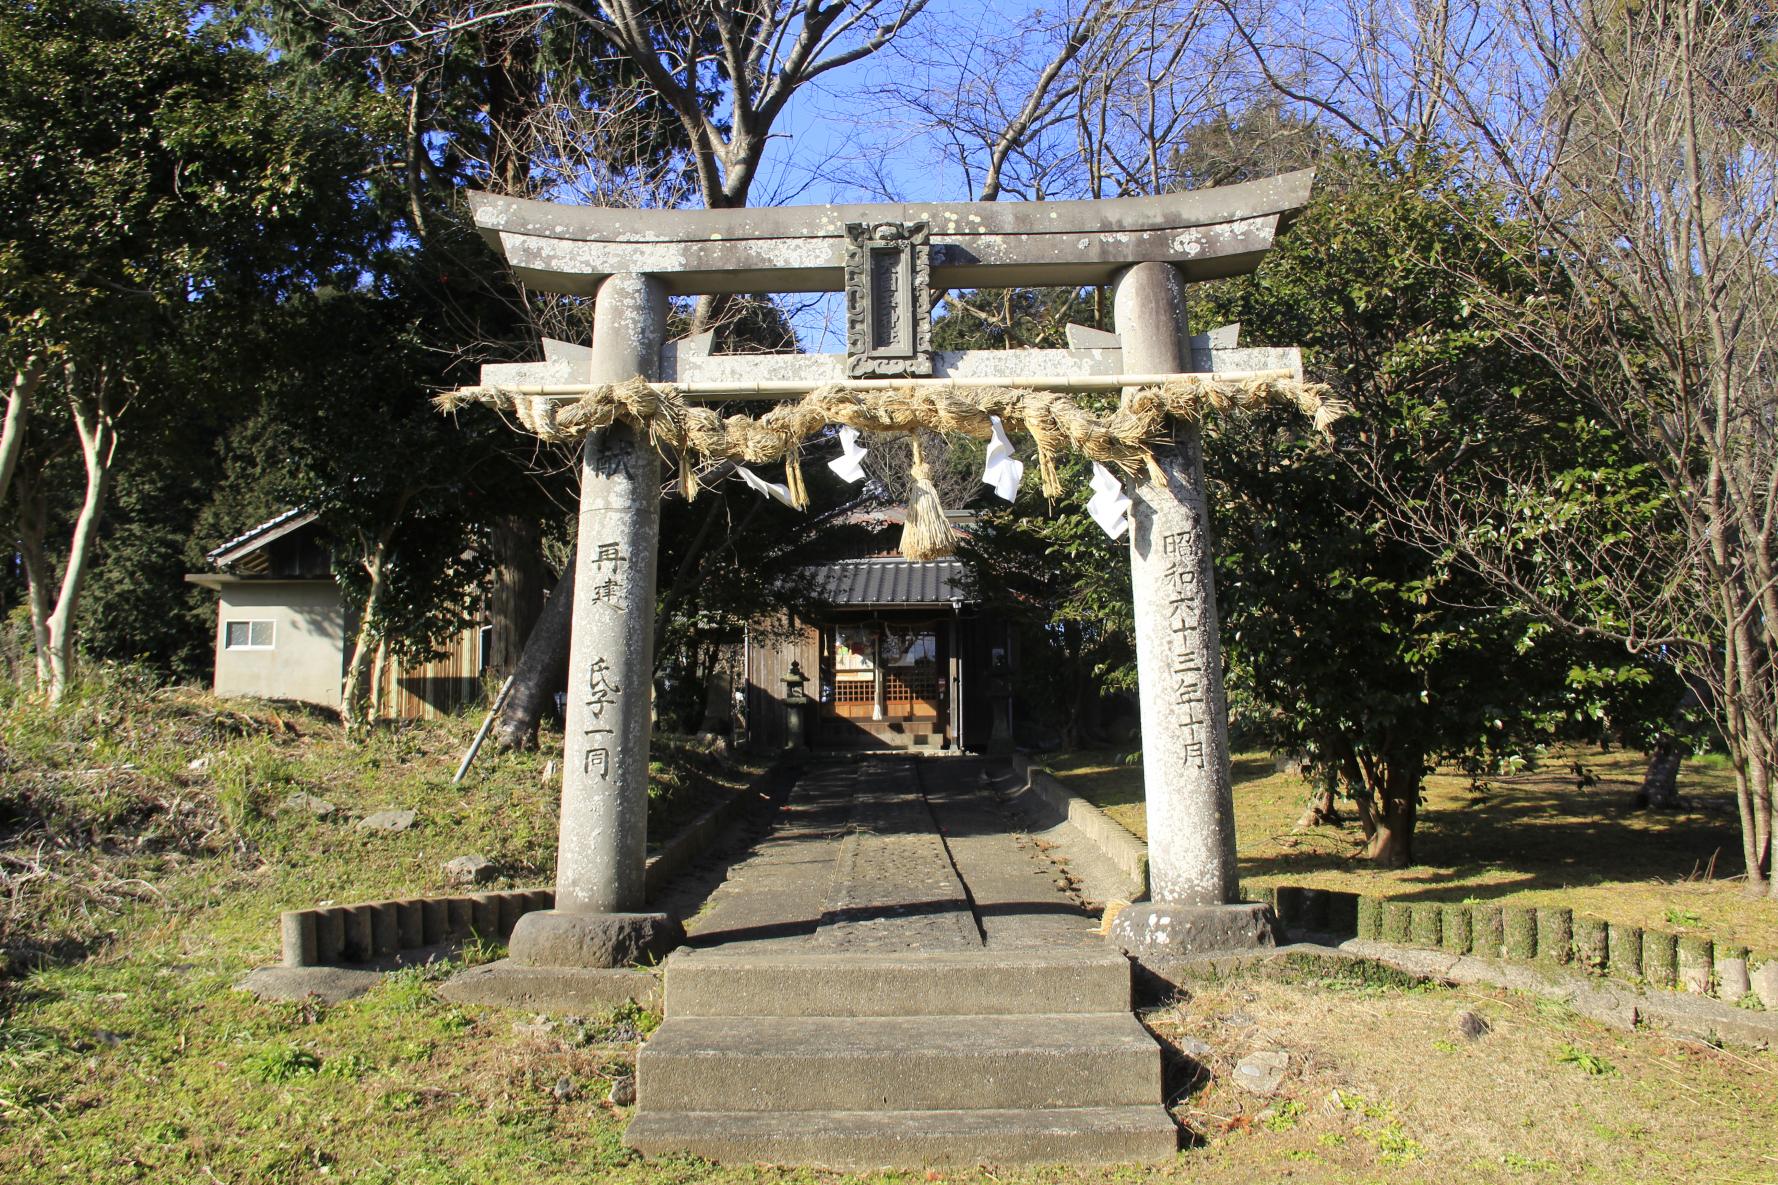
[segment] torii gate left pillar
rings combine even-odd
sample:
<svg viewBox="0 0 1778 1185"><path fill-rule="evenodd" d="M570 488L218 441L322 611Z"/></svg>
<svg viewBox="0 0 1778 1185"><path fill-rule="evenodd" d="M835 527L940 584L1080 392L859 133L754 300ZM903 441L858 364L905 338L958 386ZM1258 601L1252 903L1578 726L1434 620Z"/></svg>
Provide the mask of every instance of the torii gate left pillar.
<svg viewBox="0 0 1778 1185"><path fill-rule="evenodd" d="M665 914L644 912L656 557L660 518L660 460L651 444L622 422L586 438L581 455L581 481L554 910L523 914L509 939L511 962L522 967L566 970L620 968L661 958L684 938L679 922ZM622 272L604 279L596 298L589 381L603 384L656 376L667 317L666 293L657 278Z"/></svg>

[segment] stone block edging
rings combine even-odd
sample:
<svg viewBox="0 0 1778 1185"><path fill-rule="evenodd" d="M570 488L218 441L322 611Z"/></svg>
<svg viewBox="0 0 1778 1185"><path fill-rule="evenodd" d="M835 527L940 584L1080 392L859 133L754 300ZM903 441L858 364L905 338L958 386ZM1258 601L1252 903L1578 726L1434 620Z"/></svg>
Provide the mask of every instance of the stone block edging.
<svg viewBox="0 0 1778 1185"><path fill-rule="evenodd" d="M1418 949L1618 981L1658 992L1714 999L1739 1008L1778 1012L1778 952L1751 951L1743 945L1612 922L1557 906L1527 907L1481 903L1412 902L1299 886L1275 886L1245 894L1271 905L1287 931Z"/></svg>
<svg viewBox="0 0 1778 1185"><path fill-rule="evenodd" d="M372 962L408 951L477 938L487 942L505 941L522 914L554 907L554 889L549 887L430 897L421 897L287 911L280 915L283 967L331 966ZM646 864L645 889L651 899L668 880L683 870L714 843L737 817L760 799L752 786L729 796L680 829Z"/></svg>
<svg viewBox="0 0 1778 1185"><path fill-rule="evenodd" d="M1137 887L1136 898L1145 897L1148 890L1148 854L1146 844L1092 803L1072 792L1049 771L1034 763L1027 754L1015 752L1010 756L1014 773L1025 782L1024 788L1036 796L1060 822L1067 822L1092 844Z"/></svg>
<svg viewBox="0 0 1778 1185"><path fill-rule="evenodd" d="M1733 1041L1756 1047L1778 1047L1778 1012L1743 1009L1718 1000L1536 965L1527 965L1358 938L1337 941L1326 935L1310 940L1298 939L1279 947L1170 960L1143 958L1137 987L1146 1003L1164 1003L1190 983L1224 981L1249 969L1300 961L1370 964L1390 968L1424 981L1506 988L1561 1001L1583 1015L1622 1029L1650 1029L1711 1040Z"/></svg>

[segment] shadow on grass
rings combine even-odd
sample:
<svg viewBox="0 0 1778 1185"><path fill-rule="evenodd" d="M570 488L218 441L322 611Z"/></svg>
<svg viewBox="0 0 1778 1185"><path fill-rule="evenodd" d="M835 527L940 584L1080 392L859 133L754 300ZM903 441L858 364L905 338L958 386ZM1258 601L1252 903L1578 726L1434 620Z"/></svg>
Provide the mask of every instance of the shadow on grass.
<svg viewBox="0 0 1778 1185"><path fill-rule="evenodd" d="M1589 886L1633 881L1734 878L1743 871L1739 834L1733 820L1697 812L1655 813L1624 810L1621 797L1579 790L1566 794L1497 792L1466 807L1423 812L1413 841L1417 865L1391 873L1390 897L1445 901L1501 897L1526 890ZM1354 823L1271 838L1261 850L1244 853L1241 863L1245 878L1294 877L1320 872L1364 870L1370 866L1356 857L1363 835Z"/></svg>
<svg viewBox="0 0 1778 1185"><path fill-rule="evenodd" d="M1635 755L1578 756L1604 776L1582 786L1562 755L1551 756L1538 771L1494 779L1478 792L1462 777L1433 775L1414 837L1416 865L1399 871L1376 868L1359 857L1364 835L1355 820L1302 831L1294 827L1309 788L1299 776L1278 772L1267 754L1239 754L1231 761L1243 880L1293 883L1322 874L1376 874L1375 890L1394 898L1437 901L1488 900L1533 890L1587 887L1633 881L1728 881L1744 872L1738 824L1723 772L1700 764L1686 772L1689 809L1670 812L1636 811L1627 806L1636 783L1628 778L1640 761ZM1122 765L1113 753L1075 753L1056 758L1055 767L1071 787L1104 808L1140 808L1143 801L1142 767Z"/></svg>

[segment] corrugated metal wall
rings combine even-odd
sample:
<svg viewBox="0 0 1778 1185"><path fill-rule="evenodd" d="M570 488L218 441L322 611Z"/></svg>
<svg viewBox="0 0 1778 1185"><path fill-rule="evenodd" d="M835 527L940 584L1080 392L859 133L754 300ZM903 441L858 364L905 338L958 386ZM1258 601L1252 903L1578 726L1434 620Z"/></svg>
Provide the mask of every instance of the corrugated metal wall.
<svg viewBox="0 0 1778 1185"><path fill-rule="evenodd" d="M482 699L484 692L481 676L481 627L471 625L454 638L444 656L426 663L402 667L385 657L380 671L373 680L375 695L373 714L382 719L431 719L454 713Z"/></svg>

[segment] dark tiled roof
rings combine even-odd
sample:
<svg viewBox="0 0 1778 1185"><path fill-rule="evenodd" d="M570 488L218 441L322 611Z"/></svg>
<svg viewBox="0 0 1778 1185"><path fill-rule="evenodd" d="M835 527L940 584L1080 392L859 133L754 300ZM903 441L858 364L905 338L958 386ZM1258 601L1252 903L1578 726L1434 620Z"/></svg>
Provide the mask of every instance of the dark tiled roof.
<svg viewBox="0 0 1778 1185"><path fill-rule="evenodd" d="M219 566L225 566L237 560L243 555L315 520L318 514L306 507L298 506L256 526L207 553L206 559Z"/></svg>
<svg viewBox="0 0 1778 1185"><path fill-rule="evenodd" d="M818 592L828 601L837 605L929 605L948 604L954 600L973 600L967 589L968 568L960 559L948 559L919 563L897 557L841 561L809 568Z"/></svg>

